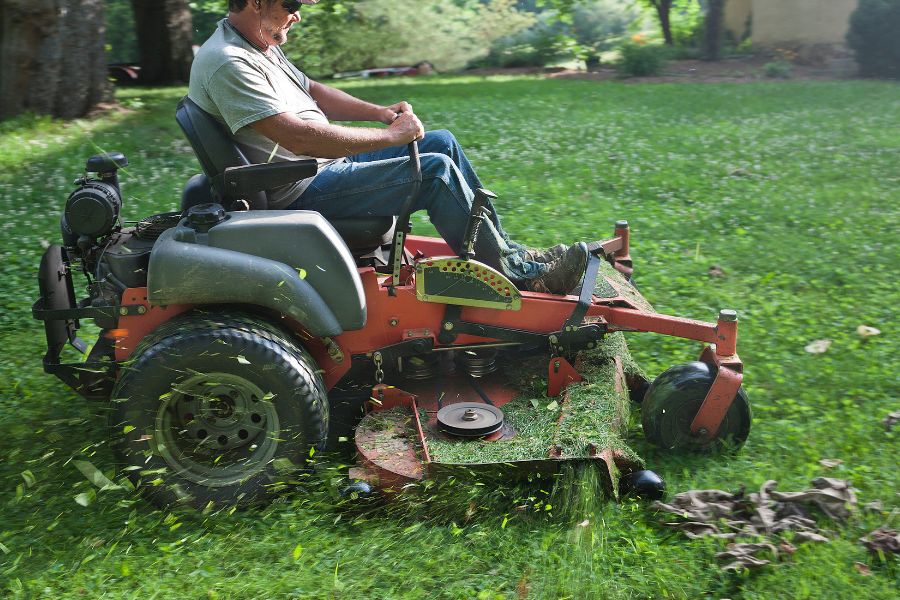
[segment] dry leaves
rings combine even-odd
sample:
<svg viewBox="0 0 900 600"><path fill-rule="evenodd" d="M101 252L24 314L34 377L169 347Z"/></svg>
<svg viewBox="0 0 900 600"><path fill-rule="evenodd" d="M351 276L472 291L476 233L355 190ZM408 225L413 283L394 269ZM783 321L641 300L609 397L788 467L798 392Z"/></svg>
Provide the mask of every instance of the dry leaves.
<svg viewBox="0 0 900 600"><path fill-rule="evenodd" d="M670 504L654 503L657 509L677 516L678 521L663 523L668 527L680 530L689 538L709 536L730 540L727 550L717 555L718 559L731 561L721 568L728 570L750 569L768 564L781 553L792 554L796 549L793 544L829 541L808 510L809 506L815 506L831 518L843 519L850 515L850 509L857 501L855 494L847 481L823 477L813 480L813 489L797 492L779 492L775 490L776 482L771 480L762 485L758 493L745 494L743 490L732 494L721 490L693 490L677 494ZM766 538L766 542L741 543L734 541L740 536ZM782 532L791 532L791 543L778 537Z"/></svg>
<svg viewBox="0 0 900 600"><path fill-rule="evenodd" d="M870 568L865 564L857 561L854 564L855 569L863 576L870 576L871 572Z"/></svg>
<svg viewBox="0 0 900 600"><path fill-rule="evenodd" d="M874 327L863 325L859 325L856 331L859 336L864 339L878 335L882 332L880 330Z"/></svg>
<svg viewBox="0 0 900 600"><path fill-rule="evenodd" d="M900 532L883 526L869 533L866 537L860 538L860 541L869 551L872 555L900 554Z"/></svg>
<svg viewBox="0 0 900 600"><path fill-rule="evenodd" d="M829 348L832 344L832 340L828 339L824 339L820 340L817 340L810 343L805 346L805 351L812 354L818 354L825 353Z"/></svg>

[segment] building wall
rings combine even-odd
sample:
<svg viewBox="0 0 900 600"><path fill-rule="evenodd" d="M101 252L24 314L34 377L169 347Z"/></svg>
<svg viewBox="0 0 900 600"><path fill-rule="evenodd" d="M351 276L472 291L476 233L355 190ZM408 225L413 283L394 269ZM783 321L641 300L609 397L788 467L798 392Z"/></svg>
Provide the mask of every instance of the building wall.
<svg viewBox="0 0 900 600"><path fill-rule="evenodd" d="M858 4L858 0L753 0L753 42L765 46L786 42L822 44L842 44L849 24L849 17Z"/></svg>
<svg viewBox="0 0 900 600"><path fill-rule="evenodd" d="M753 0L726 0L725 9L725 18L724 22L725 30L731 33L732 39L739 42L748 33L748 22L752 17L752 12Z"/></svg>

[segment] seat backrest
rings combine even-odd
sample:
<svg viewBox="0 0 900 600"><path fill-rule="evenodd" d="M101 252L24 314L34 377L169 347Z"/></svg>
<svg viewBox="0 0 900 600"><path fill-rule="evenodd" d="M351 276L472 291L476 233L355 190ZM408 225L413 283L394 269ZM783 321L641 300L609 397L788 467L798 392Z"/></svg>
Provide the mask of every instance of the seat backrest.
<svg viewBox="0 0 900 600"><path fill-rule="evenodd" d="M224 205L230 206L235 199L229 195L224 188L223 181L219 176L229 167L248 165L250 162L228 133L227 129L214 118L186 96L179 101L176 111L176 120L194 151L204 173L210 180L214 191ZM246 199L253 208L265 208L267 204L266 192L259 192Z"/></svg>
<svg viewBox="0 0 900 600"><path fill-rule="evenodd" d="M217 202L229 209L237 199L227 192L221 174L229 167L235 167L251 164L230 135L225 127L186 96L179 101L176 112L176 119L190 144L204 172L204 176L195 176L187 183L182 199L182 211L200 203ZM342 219L329 219L357 258L391 242L395 218L387 216L372 217L357 217ZM268 209L268 199L265 191L243 196L251 209Z"/></svg>

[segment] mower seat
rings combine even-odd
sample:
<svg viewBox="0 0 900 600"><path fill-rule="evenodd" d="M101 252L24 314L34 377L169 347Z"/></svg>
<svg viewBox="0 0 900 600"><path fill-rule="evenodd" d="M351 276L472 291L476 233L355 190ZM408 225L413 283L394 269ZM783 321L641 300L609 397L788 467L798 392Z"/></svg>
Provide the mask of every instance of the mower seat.
<svg viewBox="0 0 900 600"><path fill-rule="evenodd" d="M228 134L227 129L186 96L177 104L176 119L195 153L203 171L189 179L182 194L182 212L195 205L214 202L223 205L228 210L262 210L268 208L267 190L316 174L317 162L311 159L252 165L238 146ZM376 253L385 245L391 243L395 218L387 216L329 220L356 258Z"/></svg>

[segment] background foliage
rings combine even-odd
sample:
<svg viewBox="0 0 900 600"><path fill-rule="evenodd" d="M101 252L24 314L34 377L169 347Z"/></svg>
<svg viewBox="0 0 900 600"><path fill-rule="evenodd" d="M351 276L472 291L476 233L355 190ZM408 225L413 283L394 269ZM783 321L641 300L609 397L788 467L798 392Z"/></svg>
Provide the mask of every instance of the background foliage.
<svg viewBox="0 0 900 600"><path fill-rule="evenodd" d="M441 71L454 71L470 66L541 66L575 60L587 61L592 66L599 64L602 56L619 46L631 34L642 32L652 38L661 35L647 4L633 0L428 0L406 5L399 11L395 3L384 0L335 0L301 8L302 24L289 39L285 49L293 60L314 76L374 67L413 64L428 60ZM137 57L130 0L107 0L107 40L110 62L134 62ZM678 45L688 47L697 44L702 26L702 9L696 0L685 0L671 12L672 28ZM228 9L226 0L196 0L191 3L195 44L202 44Z"/></svg>

